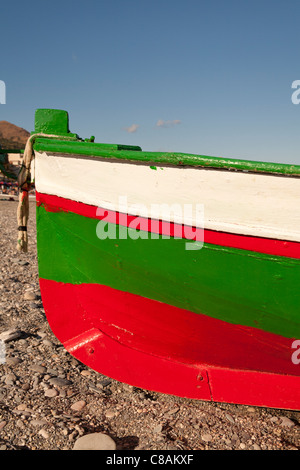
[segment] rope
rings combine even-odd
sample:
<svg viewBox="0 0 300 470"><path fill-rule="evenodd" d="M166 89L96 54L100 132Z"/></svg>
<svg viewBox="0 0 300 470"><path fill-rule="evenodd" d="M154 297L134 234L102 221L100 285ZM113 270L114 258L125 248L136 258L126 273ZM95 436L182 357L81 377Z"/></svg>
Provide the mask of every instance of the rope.
<svg viewBox="0 0 300 470"><path fill-rule="evenodd" d="M29 192L32 187L30 171L30 166L34 157L33 144L35 138L39 137L43 137L61 139L62 136L53 135L41 133L34 134L28 138L24 151L23 162L18 176L19 196L19 201L17 211L18 235L17 250L23 252L28 252L28 241L27 226L29 215Z"/></svg>

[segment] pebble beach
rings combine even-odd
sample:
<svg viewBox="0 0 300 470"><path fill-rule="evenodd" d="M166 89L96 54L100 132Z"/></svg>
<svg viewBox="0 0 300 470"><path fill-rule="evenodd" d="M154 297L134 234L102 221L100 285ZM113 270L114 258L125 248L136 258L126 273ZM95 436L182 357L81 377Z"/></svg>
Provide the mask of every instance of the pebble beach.
<svg viewBox="0 0 300 470"><path fill-rule="evenodd" d="M54 336L48 324L42 302L39 288L36 243L35 204L30 201L30 216L28 225L29 247L28 254L19 253L16 249L17 227L16 215L17 201L2 200L0 195L1 260L0 275L0 339L6 348L0 357L0 450L69 450L92 447L107 450L161 450L174 451L228 450L300 450L300 412L220 403L212 403L175 397L140 389L117 381L91 370L71 356Z"/></svg>

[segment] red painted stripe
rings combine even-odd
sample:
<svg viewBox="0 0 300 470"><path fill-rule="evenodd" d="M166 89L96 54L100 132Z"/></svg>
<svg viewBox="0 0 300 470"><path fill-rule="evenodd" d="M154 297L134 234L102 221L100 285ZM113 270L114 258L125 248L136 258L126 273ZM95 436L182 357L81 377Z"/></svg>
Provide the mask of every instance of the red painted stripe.
<svg viewBox="0 0 300 470"><path fill-rule="evenodd" d="M101 373L136 386L160 392L192 398L285 408L300 409L300 366L293 364L291 358L293 351L292 346L293 340L252 328L234 325L202 315L108 287L95 284L86 284L76 285L59 283L51 280L40 279L41 292L48 321L54 333L70 352L82 362Z"/></svg>
<svg viewBox="0 0 300 470"><path fill-rule="evenodd" d="M300 243L296 242L228 233L215 231L206 229L204 230L198 228L183 226L179 224L157 221L154 223L149 219L139 217L140 226L136 228L154 233L173 236L193 240L203 241L207 244L211 244L263 253L277 256L281 256L300 259ZM115 223L125 226L131 226L135 222L137 218L133 216L116 212L90 205L56 196L44 194L36 192L37 205L44 205L46 209L51 212L72 212L83 216L100 220L104 219L108 222Z"/></svg>

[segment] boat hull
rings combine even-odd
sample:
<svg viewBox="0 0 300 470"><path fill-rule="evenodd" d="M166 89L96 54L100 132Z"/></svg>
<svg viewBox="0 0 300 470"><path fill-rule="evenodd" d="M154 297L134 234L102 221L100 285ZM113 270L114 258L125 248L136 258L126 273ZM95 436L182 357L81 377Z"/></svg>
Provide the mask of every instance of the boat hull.
<svg viewBox="0 0 300 470"><path fill-rule="evenodd" d="M86 365L99 372L123 382L146 389L194 399L292 409L299 409L299 396L300 378L296 375L299 369L291 362L291 352L289 339L252 328L244 328L158 302L95 284L68 284L40 279L41 291L48 320L55 334L69 352Z"/></svg>
<svg viewBox="0 0 300 470"><path fill-rule="evenodd" d="M121 381L150 390L191 398L300 410L300 388L299 365L292 361L294 339L300 337L298 314L299 296L297 287L300 274L299 243L251 237L251 246L244 237L233 238L233 234L205 231L201 234L203 245L200 250L185 250L186 239L164 238L163 225L158 228L155 238L131 237L124 239L98 239L97 234L98 223L105 218L108 234L112 228L120 228L120 216L109 211L99 211L95 206L56 196L37 192L38 251L41 292L48 321L54 333L70 353L95 370ZM210 243L205 241L208 235Z"/></svg>

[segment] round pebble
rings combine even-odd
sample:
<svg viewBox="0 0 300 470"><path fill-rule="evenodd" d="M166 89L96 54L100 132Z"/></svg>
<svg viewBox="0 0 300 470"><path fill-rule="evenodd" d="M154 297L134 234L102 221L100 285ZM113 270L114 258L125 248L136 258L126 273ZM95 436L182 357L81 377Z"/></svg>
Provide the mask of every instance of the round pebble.
<svg viewBox="0 0 300 470"><path fill-rule="evenodd" d="M86 406L86 402L82 400L81 401L75 402L71 407L71 409L76 411L80 411Z"/></svg>
<svg viewBox="0 0 300 470"><path fill-rule="evenodd" d="M21 404L17 406L17 410L22 411L26 409L27 408L26 404Z"/></svg>
<svg viewBox="0 0 300 470"><path fill-rule="evenodd" d="M52 398L57 396L58 395L58 391L54 389L49 389L45 391L44 395L49 398Z"/></svg>
<svg viewBox="0 0 300 470"><path fill-rule="evenodd" d="M88 370L82 370L81 373L81 375L87 377L91 375L91 372Z"/></svg>
<svg viewBox="0 0 300 470"><path fill-rule="evenodd" d="M94 433L88 434L83 436L76 440L74 445L73 450L116 450L116 445L112 438L106 434L100 433Z"/></svg>
<svg viewBox="0 0 300 470"><path fill-rule="evenodd" d="M35 293L31 291L26 291L28 292L25 292L24 296L24 300L29 301L36 300L37 298L36 294Z"/></svg>
<svg viewBox="0 0 300 470"><path fill-rule="evenodd" d="M40 435L44 438L47 439L49 439L49 434L45 429L41 429L38 433Z"/></svg>

